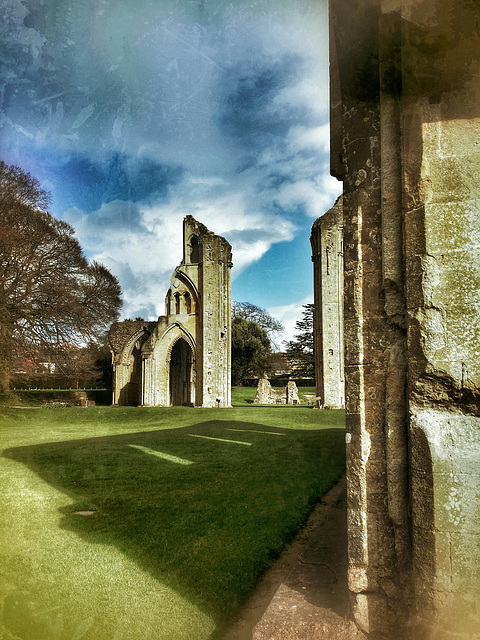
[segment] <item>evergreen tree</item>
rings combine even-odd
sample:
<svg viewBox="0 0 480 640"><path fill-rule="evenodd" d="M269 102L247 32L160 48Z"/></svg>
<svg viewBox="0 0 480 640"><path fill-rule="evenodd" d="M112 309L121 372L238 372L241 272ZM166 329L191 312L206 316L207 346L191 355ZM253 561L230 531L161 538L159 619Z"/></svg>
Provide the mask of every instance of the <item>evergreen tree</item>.
<svg viewBox="0 0 480 640"><path fill-rule="evenodd" d="M312 303L303 305L302 319L296 322L295 328L297 332L293 340L286 342L286 356L294 369L295 375L301 378L315 378L315 372L314 336L313 329L314 305Z"/></svg>

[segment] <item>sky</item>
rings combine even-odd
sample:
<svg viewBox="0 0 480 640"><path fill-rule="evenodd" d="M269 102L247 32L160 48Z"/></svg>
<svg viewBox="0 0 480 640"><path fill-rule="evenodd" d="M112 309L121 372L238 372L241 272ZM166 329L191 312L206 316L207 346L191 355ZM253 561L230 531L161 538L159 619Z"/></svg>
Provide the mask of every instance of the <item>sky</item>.
<svg viewBox="0 0 480 640"><path fill-rule="evenodd" d="M189 214L229 241L233 248L232 300L250 302L266 309L285 324L284 340L291 338L303 304L313 301L313 276L309 239L312 222L332 206L342 187L329 173L327 0L0 0L0 159L30 172L52 196L51 214L72 224L87 258L105 264L119 279L123 294L122 317L153 319L164 314L164 299L174 267L181 262L182 219Z"/></svg>

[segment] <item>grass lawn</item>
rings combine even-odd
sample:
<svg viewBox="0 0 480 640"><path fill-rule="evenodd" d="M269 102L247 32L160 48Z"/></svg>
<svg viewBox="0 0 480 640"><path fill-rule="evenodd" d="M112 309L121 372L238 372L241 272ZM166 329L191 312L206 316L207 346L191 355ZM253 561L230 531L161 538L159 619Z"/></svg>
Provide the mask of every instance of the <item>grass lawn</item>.
<svg viewBox="0 0 480 640"><path fill-rule="evenodd" d="M256 393L258 387L232 387L232 404L235 406L245 406L253 403ZM316 391L315 387L298 387L298 394L299 398L302 403L309 403L304 394L308 394L312 396L316 396ZM276 390L283 390L285 387L272 387Z"/></svg>
<svg viewBox="0 0 480 640"><path fill-rule="evenodd" d="M262 573L305 520L313 505L344 470L344 414L339 411L316 411L306 407L241 405L232 409L71 407L28 409L0 409L0 485L3 491L0 506L0 637L6 640L200 640L219 637Z"/></svg>

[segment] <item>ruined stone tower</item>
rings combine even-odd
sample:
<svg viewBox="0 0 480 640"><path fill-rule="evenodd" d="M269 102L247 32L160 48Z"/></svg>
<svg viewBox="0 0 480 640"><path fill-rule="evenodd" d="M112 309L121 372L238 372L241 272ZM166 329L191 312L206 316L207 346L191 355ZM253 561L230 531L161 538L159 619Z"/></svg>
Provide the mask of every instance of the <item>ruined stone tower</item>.
<svg viewBox="0 0 480 640"><path fill-rule="evenodd" d="M333 207L313 223L311 236L312 256L314 271L314 327L316 392L321 407L344 408L344 355L343 322L343 216L342 197L340 197Z"/></svg>
<svg viewBox="0 0 480 640"><path fill-rule="evenodd" d="M345 288L344 305L348 503L349 584L356 623L370 638L429 640L480 638L479 512L480 460L480 17L478 0L330 0L331 173L343 181Z"/></svg>
<svg viewBox="0 0 480 640"><path fill-rule="evenodd" d="M155 322L126 321L112 325L109 336L114 372L113 404L157 406L190 405L202 407L231 407L231 287L230 272L232 265L231 247L225 239L215 234L188 215L183 222L183 258L181 264L174 270L165 301L165 314Z"/></svg>

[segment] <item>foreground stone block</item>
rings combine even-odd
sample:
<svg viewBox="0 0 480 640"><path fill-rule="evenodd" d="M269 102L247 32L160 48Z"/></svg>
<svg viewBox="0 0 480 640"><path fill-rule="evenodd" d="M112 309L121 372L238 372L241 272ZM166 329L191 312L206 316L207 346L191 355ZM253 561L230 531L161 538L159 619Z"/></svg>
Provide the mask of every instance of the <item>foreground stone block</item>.
<svg viewBox="0 0 480 640"><path fill-rule="evenodd" d="M478 487L480 483L480 348L480 39L478 33L478 3L466 0L330 0L331 173L343 181L344 254L345 284L344 315L349 536L349 581L357 624L373 638L423 640L480 637L480 623L478 574L470 568L479 565Z"/></svg>

